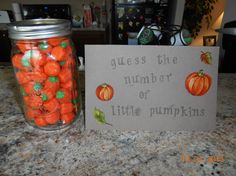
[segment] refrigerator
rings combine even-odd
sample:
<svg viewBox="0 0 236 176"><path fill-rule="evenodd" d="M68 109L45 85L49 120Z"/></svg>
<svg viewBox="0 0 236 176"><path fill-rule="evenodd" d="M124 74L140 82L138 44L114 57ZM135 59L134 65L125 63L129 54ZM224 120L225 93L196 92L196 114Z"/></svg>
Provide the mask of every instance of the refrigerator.
<svg viewBox="0 0 236 176"><path fill-rule="evenodd" d="M135 44L136 36L143 26L148 26L152 24L155 24L161 27L169 24L170 18L169 20L170 14L170 3L166 0L112 0L112 44Z"/></svg>

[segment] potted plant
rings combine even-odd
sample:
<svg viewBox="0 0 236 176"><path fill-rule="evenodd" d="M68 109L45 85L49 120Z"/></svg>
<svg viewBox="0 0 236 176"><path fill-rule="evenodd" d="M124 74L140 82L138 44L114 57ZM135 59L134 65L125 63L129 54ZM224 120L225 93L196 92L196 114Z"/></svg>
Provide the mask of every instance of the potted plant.
<svg viewBox="0 0 236 176"><path fill-rule="evenodd" d="M195 39L202 27L202 25L201 24L203 19L205 20L207 24L207 28L209 28L212 18L211 13L214 8L214 4L219 0L186 0L185 3L185 8L183 18L183 27L189 30L191 34L191 36Z"/></svg>

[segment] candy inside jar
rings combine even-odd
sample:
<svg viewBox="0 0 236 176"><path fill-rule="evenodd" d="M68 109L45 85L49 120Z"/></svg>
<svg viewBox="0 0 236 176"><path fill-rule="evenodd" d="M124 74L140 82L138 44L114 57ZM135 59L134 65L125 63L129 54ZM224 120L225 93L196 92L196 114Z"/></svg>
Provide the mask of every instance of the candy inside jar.
<svg viewBox="0 0 236 176"><path fill-rule="evenodd" d="M12 64L14 68L16 78L22 99L22 105L27 122L36 127L49 130L60 129L70 125L79 117L81 106L78 81L77 63L72 43L69 36L70 32L68 25L68 21L64 20L53 20L32 20L17 22L9 26L9 35L12 40L13 49L12 52Z"/></svg>

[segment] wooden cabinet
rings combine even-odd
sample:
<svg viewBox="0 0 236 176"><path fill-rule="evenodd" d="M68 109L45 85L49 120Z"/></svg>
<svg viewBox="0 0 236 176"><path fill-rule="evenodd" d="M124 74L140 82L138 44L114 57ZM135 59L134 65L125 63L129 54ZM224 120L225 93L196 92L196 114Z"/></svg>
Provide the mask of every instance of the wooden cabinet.
<svg viewBox="0 0 236 176"><path fill-rule="evenodd" d="M85 50L84 46L87 44L107 44L109 43L109 39L108 28L101 28L103 29L98 28L97 30L95 29L73 29L72 32L72 38L77 54L77 56L82 56L84 59Z"/></svg>

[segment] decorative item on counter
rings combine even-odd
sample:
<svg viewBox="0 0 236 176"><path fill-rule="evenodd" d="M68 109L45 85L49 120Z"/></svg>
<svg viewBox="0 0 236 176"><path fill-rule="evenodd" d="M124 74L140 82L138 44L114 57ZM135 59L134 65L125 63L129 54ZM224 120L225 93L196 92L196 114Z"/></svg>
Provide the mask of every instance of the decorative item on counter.
<svg viewBox="0 0 236 176"><path fill-rule="evenodd" d="M101 21L101 8L99 6L95 6L94 11L95 18L97 23L97 26L100 27Z"/></svg>
<svg viewBox="0 0 236 176"><path fill-rule="evenodd" d="M12 40L13 51L12 52L12 63L14 68L15 74L22 97L22 105L24 112L26 121L32 126L47 130L54 130L69 127L79 117L80 113L81 102L78 95L77 64L74 50L69 36L71 32L70 22L66 20L52 19L38 19L36 20L27 20L13 23L8 26L9 32L9 36ZM83 127L82 118L80 118L81 127Z"/></svg>
<svg viewBox="0 0 236 176"><path fill-rule="evenodd" d="M84 27L91 27L92 23L92 14L91 9L89 5L83 5L84 11Z"/></svg>
<svg viewBox="0 0 236 176"><path fill-rule="evenodd" d="M84 71L85 69L85 67L83 61L84 60L83 57L78 57L80 64L79 69L80 71Z"/></svg>
<svg viewBox="0 0 236 176"><path fill-rule="evenodd" d="M83 18L79 15L75 15L77 14L73 15L72 22L73 27L83 27Z"/></svg>
<svg viewBox="0 0 236 176"><path fill-rule="evenodd" d="M182 29L182 27L178 25L171 25L164 27L159 26L154 23L148 26L143 26L139 32L137 36L137 38L139 42L139 44L144 45L168 45L183 46L190 45L192 41L192 39L188 30L186 29Z"/></svg>
<svg viewBox="0 0 236 176"><path fill-rule="evenodd" d="M107 24L107 17L108 17L107 13L106 0L104 0L102 1L101 12L101 23L104 28Z"/></svg>
<svg viewBox="0 0 236 176"><path fill-rule="evenodd" d="M21 21L22 19L21 4L17 3L12 3L12 8L15 20L16 21Z"/></svg>
<svg viewBox="0 0 236 176"><path fill-rule="evenodd" d="M94 2L91 2L90 5L91 12L92 20L92 24L95 20L96 22L94 11L95 6Z"/></svg>

